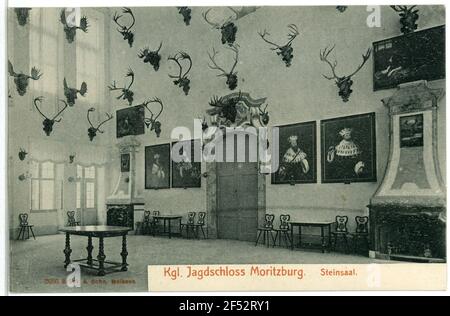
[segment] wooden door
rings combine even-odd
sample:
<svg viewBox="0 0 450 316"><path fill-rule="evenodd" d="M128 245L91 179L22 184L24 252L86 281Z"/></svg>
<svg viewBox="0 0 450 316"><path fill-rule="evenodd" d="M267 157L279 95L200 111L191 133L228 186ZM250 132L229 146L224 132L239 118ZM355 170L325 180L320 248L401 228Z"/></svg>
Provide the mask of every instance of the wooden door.
<svg viewBox="0 0 450 316"><path fill-rule="evenodd" d="M245 162L225 162L217 163L217 220L218 238L225 239L231 239L247 241L254 241L256 237L258 200L258 166L257 162L249 162L247 158Z"/></svg>

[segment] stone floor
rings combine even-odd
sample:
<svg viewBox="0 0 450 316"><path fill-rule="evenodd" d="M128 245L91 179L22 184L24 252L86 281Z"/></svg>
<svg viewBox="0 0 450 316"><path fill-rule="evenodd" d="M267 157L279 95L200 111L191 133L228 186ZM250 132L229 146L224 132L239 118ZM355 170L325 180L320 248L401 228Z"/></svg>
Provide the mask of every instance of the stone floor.
<svg viewBox="0 0 450 316"><path fill-rule="evenodd" d="M11 241L10 246L11 251L10 270L10 291L15 293L26 292L147 292L147 265L182 264L255 264L292 263L297 264L318 263L372 263L381 261L370 259L366 257L332 252L323 254L319 251L313 250L298 250L292 251L285 248L267 248L261 244L255 247L254 243L231 240L199 240L145 236L128 236L128 255L129 270L125 272L112 273L104 277L98 277L95 273L83 269L81 273L82 284L80 288L70 288L64 283L68 274L63 267L64 255L62 251L64 247L64 235L38 236L37 240ZM121 238L106 238L105 243L106 260L120 261ZM87 237L72 236L71 241L72 259L84 258L86 254ZM94 253L96 257L98 247L97 240L94 239Z"/></svg>

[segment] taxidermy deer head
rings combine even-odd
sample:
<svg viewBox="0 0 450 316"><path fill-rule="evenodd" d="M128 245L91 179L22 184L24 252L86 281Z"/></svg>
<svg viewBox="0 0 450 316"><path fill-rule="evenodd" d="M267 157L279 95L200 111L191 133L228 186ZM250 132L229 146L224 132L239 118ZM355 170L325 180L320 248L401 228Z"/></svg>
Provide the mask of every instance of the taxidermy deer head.
<svg viewBox="0 0 450 316"><path fill-rule="evenodd" d="M259 110L259 111L262 123L265 125L267 125L269 122L269 118L270 120L269 114L267 110L268 104L267 104L264 109L263 111L260 107Z"/></svg>
<svg viewBox="0 0 450 316"><path fill-rule="evenodd" d="M29 11L32 9L30 8L15 8L14 10L17 16L18 22L20 26L25 26L27 22L29 15Z"/></svg>
<svg viewBox="0 0 450 316"><path fill-rule="evenodd" d="M238 45L234 45L228 48L233 51L235 53L234 62L234 63L229 72L226 72L224 69L217 65L215 58L216 57L218 53L213 49L212 55L208 53L208 55L213 65L208 64L209 68L216 70L218 70L222 73L217 76L225 76L227 80L226 79L226 83L230 90L234 90L237 86L238 82L237 72L234 72L236 66L238 62Z"/></svg>
<svg viewBox="0 0 450 316"><path fill-rule="evenodd" d="M164 108L162 101L158 98L156 97L151 100L145 101L143 104L145 107L151 114L150 118L144 118L144 122L147 128L150 128L151 131L154 130L157 137L160 137L161 129L161 125L160 121L157 120L158 118L161 114ZM157 104L158 104L160 108L158 114L156 115L152 112L148 106L150 103Z"/></svg>
<svg viewBox="0 0 450 316"><path fill-rule="evenodd" d="M72 88L68 87L66 80L66 78L65 77L63 82L64 86L64 95L66 96L67 102L69 106L73 106L75 103L76 98L77 100L77 96L78 92L81 96L84 96L86 94L87 90L87 84L84 82L82 82L80 89Z"/></svg>
<svg viewBox="0 0 450 316"><path fill-rule="evenodd" d="M182 88L186 96L187 95L188 95L190 88L190 80L187 76L192 67L192 60L190 56L186 53L184 52L179 52L173 57L169 57L168 60L172 60L178 65L179 69L179 74L177 75L170 75L169 73L169 77L172 78L177 79L173 81L175 85L177 85ZM187 60L189 63L188 69L183 74L183 68L180 62L180 61L184 61L182 60Z"/></svg>
<svg viewBox="0 0 450 316"><path fill-rule="evenodd" d="M115 81L113 81L113 84L109 86L108 87L110 91L120 90L122 93L115 99L120 99L127 100L130 106L131 105L132 105L134 98L133 99L134 93L134 92L130 90L130 89L134 82L134 75L135 77L133 70L130 68L127 73L125 77L131 77L131 80L128 86L121 87L117 87Z"/></svg>
<svg viewBox="0 0 450 316"><path fill-rule="evenodd" d="M212 26L212 27L221 31L222 36L221 40L223 44L227 43L230 46L234 44L236 36L237 31L237 27L234 22L243 17L247 15L256 11L260 7L242 7L239 11L232 8L228 7L234 14L235 16L229 18L222 24L208 20L207 16L211 9L208 9L206 12L202 13L202 15L206 22Z"/></svg>
<svg viewBox="0 0 450 316"><path fill-rule="evenodd" d="M323 75L326 79L330 80L334 80L339 89L339 94L344 102L347 102L351 93L352 93L351 87L353 83L351 79L363 66L369 58L371 54L371 49L369 48L366 53L362 55L363 61L352 74L345 76L337 76L335 69L337 65L337 61L331 62L328 59L329 54L332 52L335 46L334 45L331 49L327 48L320 52L320 59L325 62L330 66L332 72L332 76Z"/></svg>
<svg viewBox="0 0 450 316"><path fill-rule="evenodd" d="M116 30L122 35L124 40L128 41L129 46L132 47L134 40L134 34L131 30L135 23L135 18L133 13L130 8L125 7L122 9L122 13L130 15L131 19L131 24L128 26L119 23L120 18L124 15L115 13L113 17L114 22L120 27Z"/></svg>
<svg viewBox="0 0 450 316"><path fill-rule="evenodd" d="M46 135L49 136L53 130L53 126L55 122L60 122L61 118L59 119L55 119L67 108L68 104L63 100L58 100L63 103L64 103L64 107L56 114L51 118L50 118L43 114L41 110L39 108L38 103L41 104L44 97L40 96L36 98L33 100L35 106L38 111L44 118L43 125L43 129Z"/></svg>
<svg viewBox="0 0 450 316"><path fill-rule="evenodd" d="M419 18L418 14L419 10L412 10L417 6L415 5L408 8L407 6L399 6L393 5L391 6L390 6L394 11L399 12L401 28L401 32L404 34L412 33L413 32L417 29L417 25L416 22Z"/></svg>
<svg viewBox="0 0 450 316"><path fill-rule="evenodd" d="M272 50L276 50L277 51L277 55L281 55L282 59L285 63L287 68L288 67L289 67L293 58L293 49L291 45L293 40L299 35L298 27L294 24L289 24L288 26L289 32L287 38L288 36L288 42L285 44L281 46L268 40L265 36L270 35L265 29L263 33L259 32L258 33L264 41L268 43L273 46Z"/></svg>
<svg viewBox="0 0 450 316"><path fill-rule="evenodd" d="M103 121L96 127L95 128L89 117L90 113L95 111L95 108L92 107L88 109L87 114L87 119L90 125L90 126L88 129L88 134L90 141L93 141L94 138L97 134L97 132L102 133L104 132L101 130L100 129L101 126L112 119L113 119L113 115L106 113L107 119Z"/></svg>
<svg viewBox="0 0 450 316"><path fill-rule="evenodd" d="M217 115L224 118L228 121L232 123L236 122L237 113L237 109L236 107L241 98L240 92L237 97L229 98L225 100L223 97L218 97L214 96L208 104L216 109L211 109L207 110L209 115Z"/></svg>
<svg viewBox="0 0 450 316"><path fill-rule="evenodd" d="M20 96L23 96L26 92L28 85L28 80L30 79L37 80L44 74L40 73L40 70L35 67L32 67L30 76L22 73L18 73L14 72L13 66L9 60L8 62L8 69L9 75L14 77L14 81L16 85L16 88Z"/></svg>
<svg viewBox="0 0 450 316"><path fill-rule="evenodd" d="M89 26L88 21L86 16L83 16L80 20L80 26L72 25L67 23L67 20L65 15L65 11L63 8L60 15L60 20L61 22L64 26L64 31L66 34L66 38L69 43L73 42L75 38L77 29L79 29L86 33Z"/></svg>
<svg viewBox="0 0 450 316"><path fill-rule="evenodd" d="M190 25L191 15L191 9L188 7L177 7L177 8L179 12L183 17L183 19L186 25Z"/></svg>
<svg viewBox="0 0 450 316"><path fill-rule="evenodd" d="M26 157L27 153L28 154L25 150L26 149L20 148L18 155L20 160L23 161Z"/></svg>
<svg viewBox="0 0 450 316"><path fill-rule="evenodd" d="M345 12L348 6L336 6L336 9L341 13Z"/></svg>
<svg viewBox="0 0 450 316"><path fill-rule="evenodd" d="M155 71L158 71L160 64L161 56L159 52L162 46L162 42L161 42L159 47L156 51L152 51L147 47L140 51L138 55L139 58L143 58L143 62L146 63L150 63L153 67Z"/></svg>

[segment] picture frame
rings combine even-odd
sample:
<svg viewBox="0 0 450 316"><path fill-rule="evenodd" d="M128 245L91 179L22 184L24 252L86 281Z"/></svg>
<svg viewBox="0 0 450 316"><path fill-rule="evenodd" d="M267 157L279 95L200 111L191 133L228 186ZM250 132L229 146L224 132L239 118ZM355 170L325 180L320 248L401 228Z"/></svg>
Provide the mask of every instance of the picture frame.
<svg viewBox="0 0 450 316"><path fill-rule="evenodd" d="M116 111L116 138L120 138L125 136L134 135L140 135L145 133L144 119L145 117L145 109L143 105L134 106Z"/></svg>
<svg viewBox="0 0 450 316"><path fill-rule="evenodd" d="M279 126L279 169L271 175L271 184L290 184L292 185L303 183L317 183L317 155L316 125L316 121L305 122Z"/></svg>
<svg viewBox="0 0 450 316"><path fill-rule="evenodd" d="M341 183L362 182L377 182L376 151L376 139L375 112L370 113L334 118L321 121L321 169L322 183Z"/></svg>
<svg viewBox="0 0 450 316"><path fill-rule="evenodd" d="M173 142L171 147L172 167L172 188L201 188L201 144L200 140L189 140L183 141ZM174 150L178 150L180 155L183 157L181 162L174 161L175 154ZM200 151L196 153L196 149L200 149Z"/></svg>
<svg viewBox="0 0 450 316"><path fill-rule="evenodd" d="M145 189L163 189L170 188L170 180L171 176L170 163L171 159L170 152L170 145L168 142L167 144L163 144L147 146L145 148Z"/></svg>
<svg viewBox="0 0 450 316"><path fill-rule="evenodd" d="M373 58L374 62L373 81L373 91L385 89L394 88L402 83L420 80L425 80L429 81L445 78L445 25L439 26L383 40L379 41L373 43Z"/></svg>
<svg viewBox="0 0 450 316"><path fill-rule="evenodd" d="M129 172L130 170L130 154L128 153L126 154L121 154L121 172Z"/></svg>

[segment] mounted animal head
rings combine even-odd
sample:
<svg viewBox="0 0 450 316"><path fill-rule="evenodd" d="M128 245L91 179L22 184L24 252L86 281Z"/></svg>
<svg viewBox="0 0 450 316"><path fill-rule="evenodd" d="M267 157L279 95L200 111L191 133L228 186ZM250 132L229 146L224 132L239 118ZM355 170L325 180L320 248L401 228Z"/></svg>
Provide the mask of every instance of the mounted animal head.
<svg viewBox="0 0 450 316"><path fill-rule="evenodd" d="M341 13L345 12L348 7L349 6L336 6L336 10L337 10Z"/></svg>
<svg viewBox="0 0 450 316"><path fill-rule="evenodd" d="M159 52L162 46L162 42L161 42L159 47L156 51L152 51L147 47L141 50L140 51L138 55L139 58L143 58L143 62L146 63L150 63L153 67L155 71L159 71L158 70L160 66L161 54L160 56Z"/></svg>
<svg viewBox="0 0 450 316"><path fill-rule="evenodd" d="M328 47L320 51L320 60L326 63L330 66L332 72L332 76L323 75L326 79L331 80L335 80L336 85L337 85L339 90L339 94L344 102L347 102L352 92L351 87L354 82L350 79L362 68L369 58L371 54L371 49L369 48L366 53L362 55L363 60L361 64L357 68L354 72L349 75L343 76L337 76L335 69L337 65L337 61L330 62L328 58L329 55L333 50L335 46L330 49Z"/></svg>
<svg viewBox="0 0 450 316"><path fill-rule="evenodd" d="M191 9L188 7L177 7L177 8L179 12L183 17L183 19L186 25L190 25L191 15Z"/></svg>
<svg viewBox="0 0 450 316"><path fill-rule="evenodd" d="M237 72L234 72L236 66L238 62L238 46L237 44L230 47L228 48L231 50L235 53L234 62L234 63L229 72L225 71L225 70L216 64L215 57L217 56L218 52L216 52L213 47L213 50L212 55L208 53L208 55L212 63L212 65L208 64L209 68L216 70L218 70L222 73L217 76L225 76L227 80L226 79L226 83L230 90L234 90L237 86L238 82Z"/></svg>
<svg viewBox="0 0 450 316"><path fill-rule="evenodd" d="M44 74L40 73L40 70L35 67L32 67L30 76L22 73L16 73L13 68L13 66L9 60L8 63L8 69L9 75L14 77L14 81L16 85L17 92L18 92L20 96L23 96L26 92L28 86L29 80L30 79L37 80Z"/></svg>
<svg viewBox="0 0 450 316"><path fill-rule="evenodd" d="M90 141L93 141L94 138L97 134L97 132L102 133L104 132L101 130L100 129L101 126L112 119L113 119L113 115L106 113L107 119L103 121L96 127L95 128L89 117L90 113L95 111L95 108L92 107L88 109L87 114L87 119L90 125L90 126L88 129L88 134Z"/></svg>
<svg viewBox="0 0 450 316"><path fill-rule="evenodd" d="M299 34L298 27L294 24L289 24L288 26L289 32L287 38L288 36L288 41L287 43L283 45L279 45L273 42L269 41L265 36L270 35L265 29L262 33L260 32L258 32L258 33L264 41L268 43L273 46L272 50L276 50L277 51L277 55L281 55L282 59L285 63L287 68L288 67L290 66L293 58L293 50L292 45L291 47L293 41Z"/></svg>
<svg viewBox="0 0 450 316"><path fill-rule="evenodd" d="M207 113L212 116L217 115L232 123L236 123L237 113L237 105L241 99L240 92L237 97L227 98L220 97L214 96L209 103L210 106L215 107L212 109L207 109Z"/></svg>
<svg viewBox="0 0 450 316"><path fill-rule="evenodd" d="M263 111L260 106L259 110L261 121L264 125L267 125L269 122L270 117L268 112L267 110L268 104L267 104L264 109Z"/></svg>
<svg viewBox="0 0 450 316"><path fill-rule="evenodd" d="M80 20L79 26L73 25L67 21L65 14L65 9L61 9L60 20L61 22L64 26L64 31L66 35L66 38L69 43L73 42L75 38L77 29L79 29L86 33L87 33L88 29L89 26L88 21L86 16L83 16Z"/></svg>
<svg viewBox="0 0 450 316"><path fill-rule="evenodd" d="M247 15L256 11L260 7L252 6L254 7L248 6L250 7L242 7L241 10L236 10L230 7L228 7L234 14L234 16L228 18L225 22L221 24L217 22L213 22L209 20L207 16L211 9L209 9L202 14L202 15L206 22L214 28L220 30L222 36L221 40L222 44L227 44L231 46L235 43L236 35L238 29L234 22L243 17Z"/></svg>
<svg viewBox="0 0 450 316"><path fill-rule="evenodd" d="M135 21L136 21L133 13L130 8L125 7L121 10L124 14L128 14L131 18L131 22L128 26L123 24L119 23L119 20L124 16L115 12L115 13L113 17L113 21L120 27L116 29L123 37L124 40L128 41L129 46L132 47L134 40L134 34L131 30L131 28L135 25Z"/></svg>
<svg viewBox="0 0 450 316"><path fill-rule="evenodd" d="M29 15L29 11L33 9L30 8L15 8L14 10L17 16L19 26L25 26L27 23Z"/></svg>
<svg viewBox="0 0 450 316"><path fill-rule="evenodd" d="M127 100L130 106L132 105L134 98L134 92L130 90L130 89L134 82L134 76L135 76L133 71L130 67L126 75L126 78L130 76L131 80L128 86L121 87L117 87L115 81L113 81L112 85L108 86L108 87L110 91L114 91L118 90L122 92L121 93L116 99L120 99Z"/></svg>
<svg viewBox="0 0 450 316"><path fill-rule="evenodd" d="M399 12L401 28L401 32L404 34L412 33L413 32L417 29L417 25L416 22L419 18L418 14L419 10L412 10L417 6L415 5L414 5L408 8L407 6L399 6L394 5L390 6L394 11Z"/></svg>
<svg viewBox="0 0 450 316"><path fill-rule="evenodd" d="M20 160L23 161L26 157L27 153L28 154L25 150L26 149L20 148L18 155Z"/></svg>
<svg viewBox="0 0 450 316"><path fill-rule="evenodd" d="M36 98L35 98L33 102L35 106L38 111L44 118L43 125L43 129L46 135L49 136L53 130L53 126L55 122L60 122L61 118L57 119L58 116L67 108L68 104L63 100L58 100L64 104L64 107L56 114L51 118L47 117L39 108L38 103L41 104L44 97L40 96Z"/></svg>
<svg viewBox="0 0 450 316"><path fill-rule="evenodd" d="M144 122L147 128L150 128L151 131L154 130L157 137L160 137L161 129L161 125L160 121L157 120L163 111L164 107L163 103L162 102L159 98L156 97L152 99L144 102L143 104L145 107L150 113L151 114L150 118L144 118ZM159 106L159 110L158 114L154 115L154 112L150 110L151 109L147 106L152 103L160 105Z"/></svg>
<svg viewBox="0 0 450 316"><path fill-rule="evenodd" d="M87 89L87 84L84 82L82 82L80 89L72 88L68 87L67 82L65 77L63 81L64 89L64 94L67 100L67 102L69 106L73 106L75 103L76 98L77 100L77 94L79 94L82 96L86 95Z"/></svg>
<svg viewBox="0 0 450 316"><path fill-rule="evenodd" d="M182 88L186 96L187 95L188 95L190 88L190 80L187 76L192 67L192 60L190 56L186 53L184 52L180 52L171 57L167 59L175 62L179 68L179 74L177 75L169 75L170 78L174 78L175 80L173 81L175 85L177 85ZM188 68L184 73L183 70L183 65L179 62L184 60L187 60L189 64Z"/></svg>

